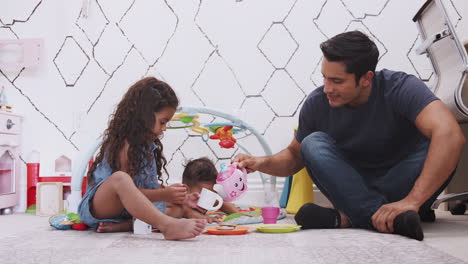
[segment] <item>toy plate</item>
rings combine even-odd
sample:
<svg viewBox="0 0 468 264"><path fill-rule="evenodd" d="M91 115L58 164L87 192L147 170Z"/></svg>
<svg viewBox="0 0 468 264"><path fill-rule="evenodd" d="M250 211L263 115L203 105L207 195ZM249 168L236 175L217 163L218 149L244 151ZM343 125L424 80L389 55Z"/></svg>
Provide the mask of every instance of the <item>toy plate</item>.
<svg viewBox="0 0 468 264"><path fill-rule="evenodd" d="M283 233L294 232L300 229L301 226L300 225L290 224L264 224L262 225L257 225L256 228L259 232L268 233Z"/></svg>
<svg viewBox="0 0 468 264"><path fill-rule="evenodd" d="M218 230L217 227L219 226L207 226L205 229L206 232L210 234L221 235L237 235L246 234L251 228L252 227L244 226L235 226L237 227L233 230Z"/></svg>

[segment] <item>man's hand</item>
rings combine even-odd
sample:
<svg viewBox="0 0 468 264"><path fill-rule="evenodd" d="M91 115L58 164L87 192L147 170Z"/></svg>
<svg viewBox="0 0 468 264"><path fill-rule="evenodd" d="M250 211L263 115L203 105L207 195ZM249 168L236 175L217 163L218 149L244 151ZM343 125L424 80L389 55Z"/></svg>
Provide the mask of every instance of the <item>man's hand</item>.
<svg viewBox="0 0 468 264"><path fill-rule="evenodd" d="M418 212L419 206L415 203L407 201L404 199L397 202L386 204L380 207L374 214L371 219L374 227L380 232L387 233L393 233L394 231L393 226L393 222L395 217L407 211L412 210Z"/></svg>
<svg viewBox="0 0 468 264"><path fill-rule="evenodd" d="M184 184L172 184L164 189L165 195L165 201L168 202L178 204L182 204L185 202L187 194L187 186Z"/></svg>
<svg viewBox="0 0 468 264"><path fill-rule="evenodd" d="M244 154L238 154L233 158L232 162L238 162L238 167L242 169L242 167L246 169L249 174L258 170L263 159L259 157L255 157L250 155Z"/></svg>

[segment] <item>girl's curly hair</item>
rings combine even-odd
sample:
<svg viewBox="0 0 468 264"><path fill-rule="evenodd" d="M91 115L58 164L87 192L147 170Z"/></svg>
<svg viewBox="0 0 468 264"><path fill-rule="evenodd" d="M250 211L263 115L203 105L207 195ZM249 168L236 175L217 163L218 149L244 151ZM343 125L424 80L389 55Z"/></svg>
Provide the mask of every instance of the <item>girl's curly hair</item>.
<svg viewBox="0 0 468 264"><path fill-rule="evenodd" d="M118 105L115 111L110 117L109 125L104 134L104 140L93 164L89 170L87 176L89 185L95 184L93 180L93 173L97 166L103 159L104 154L113 172L120 171L122 167L119 160L119 156L127 141L129 146L127 155L128 161L128 173L132 178L140 172L141 172L145 165L151 164L152 159L156 159L158 181L163 185L162 174L162 169L168 174L166 168L167 162L163 154L163 146L160 140L153 131L155 124L155 113L163 110L164 108L169 107L176 109L179 105L179 101L174 91L168 84L153 77L147 77L133 84L126 93ZM154 141L157 147L153 153L149 152L151 146ZM154 175L145 175L150 176L154 177Z"/></svg>

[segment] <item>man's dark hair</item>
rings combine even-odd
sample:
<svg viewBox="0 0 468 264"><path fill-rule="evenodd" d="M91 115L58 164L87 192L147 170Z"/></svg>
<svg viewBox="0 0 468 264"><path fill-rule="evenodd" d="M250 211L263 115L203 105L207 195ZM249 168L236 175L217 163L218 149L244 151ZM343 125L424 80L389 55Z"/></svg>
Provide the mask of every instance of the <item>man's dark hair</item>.
<svg viewBox="0 0 468 264"><path fill-rule="evenodd" d="M213 162L209 159L205 157L202 158L191 160L185 165L185 169L182 176L182 183L192 186L196 185L199 182L205 182L216 183L216 180L218 172Z"/></svg>
<svg viewBox="0 0 468 264"><path fill-rule="evenodd" d="M378 61L379 52L374 42L365 34L359 31L352 31L339 34L320 44L320 47L324 56L328 61L335 62L344 62L347 72L355 75L356 84L358 84L360 79L366 72L370 71L374 72Z"/></svg>

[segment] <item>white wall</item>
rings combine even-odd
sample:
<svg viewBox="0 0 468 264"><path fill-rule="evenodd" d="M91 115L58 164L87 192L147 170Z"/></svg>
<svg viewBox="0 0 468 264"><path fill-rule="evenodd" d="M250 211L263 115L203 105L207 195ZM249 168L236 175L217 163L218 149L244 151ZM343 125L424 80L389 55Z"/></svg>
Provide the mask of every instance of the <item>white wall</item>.
<svg viewBox="0 0 468 264"><path fill-rule="evenodd" d="M0 70L0 86L5 86L8 99L15 112L23 116L23 141L21 159L25 162L33 149L41 153L41 176L52 176L56 159L63 155L72 158L106 128L109 115L128 87L143 76L154 75L168 82L177 91L183 105L204 105L237 114L264 134L275 153L290 143L300 107L307 94L322 83L320 70L321 54L319 44L331 36L344 31L358 29L367 33L376 41L381 53L379 67L407 71L429 82L433 76L429 61L423 56L416 56L413 51L419 43L417 27L411 20L425 0L377 0L373 1L355 0L225 0L221 1L131 0L90 0L87 19L81 13L82 4L89 1L33 0L5 0L0 3L0 39L42 38L45 42L40 64L35 67L21 70ZM171 176L170 182L180 181L183 159L207 155L215 159L222 158L229 159L237 150L220 150L216 142L205 143L184 130L168 131L164 140ZM467 14L468 4L465 0L450 0L448 5L455 21L466 19L460 14ZM256 154L263 153L254 139L246 138L241 141ZM20 210L25 208L25 167L23 163L21 183L22 200ZM260 190L258 176L250 177L251 191Z"/></svg>

